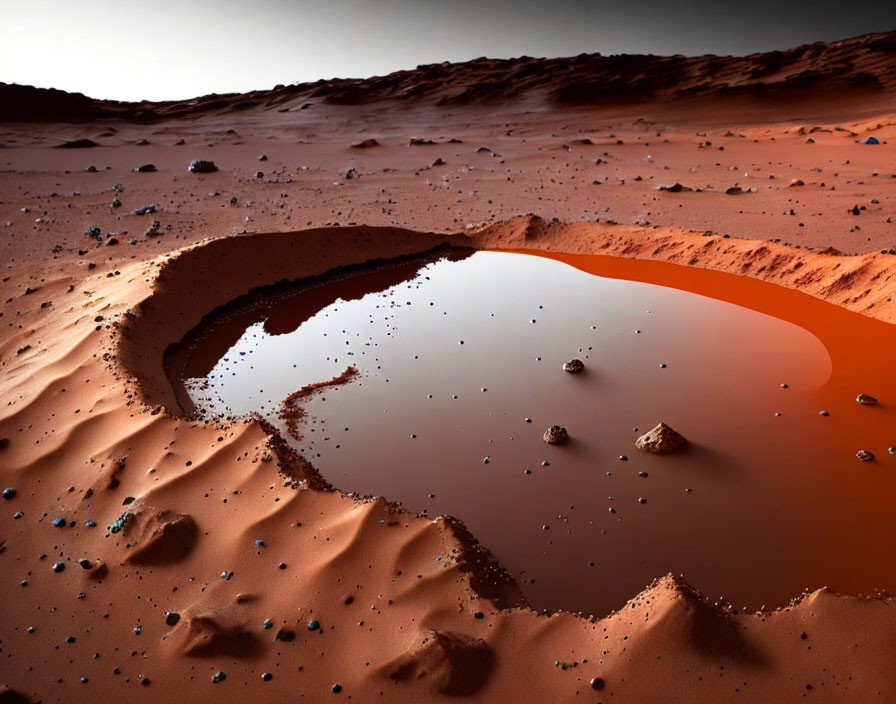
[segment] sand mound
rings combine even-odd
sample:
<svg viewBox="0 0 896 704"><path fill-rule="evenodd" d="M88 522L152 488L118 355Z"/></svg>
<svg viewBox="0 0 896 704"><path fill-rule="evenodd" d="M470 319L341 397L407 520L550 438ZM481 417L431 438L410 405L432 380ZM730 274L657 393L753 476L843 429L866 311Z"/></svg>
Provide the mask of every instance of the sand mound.
<svg viewBox="0 0 896 704"><path fill-rule="evenodd" d="M451 696L470 696L482 689L491 674L494 664L494 655L485 640L453 633L440 633L429 629L411 650L383 668L382 673L391 680L398 682L411 682L421 680L433 691Z"/></svg>
<svg viewBox="0 0 896 704"><path fill-rule="evenodd" d="M239 598L235 598L230 604L213 605L210 600L189 607L182 612L176 626L165 637L179 654L194 657L203 657L226 656L236 658L250 657L260 649L260 640L248 625L248 615Z"/></svg>
<svg viewBox="0 0 896 704"><path fill-rule="evenodd" d="M122 526L121 533L127 541L126 548L126 560L136 564L154 564L176 562L184 559L193 548L198 537L198 526L191 516L169 510L159 510L147 507L134 505L133 509L127 511L119 520Z"/></svg>
<svg viewBox="0 0 896 704"><path fill-rule="evenodd" d="M81 139L71 140L55 146L55 148L62 149L75 149L96 147L101 146L96 142L87 138L83 138Z"/></svg>

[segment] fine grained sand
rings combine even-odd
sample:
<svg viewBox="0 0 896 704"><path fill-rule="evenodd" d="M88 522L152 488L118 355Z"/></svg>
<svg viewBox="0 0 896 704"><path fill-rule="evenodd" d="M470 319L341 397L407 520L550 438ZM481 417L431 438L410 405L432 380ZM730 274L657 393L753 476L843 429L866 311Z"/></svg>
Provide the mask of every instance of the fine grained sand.
<svg viewBox="0 0 896 704"><path fill-rule="evenodd" d="M672 576L663 577L604 619L526 610L514 585L458 522L404 513L382 499L362 501L334 490L257 420L210 427L183 417L161 363L164 350L215 308L259 285L326 272L333 267L426 250L447 239L476 246L598 253L665 261L743 274L801 290L887 322L895 319L892 227L895 121L893 35L879 35L767 57L484 63L425 69L367 82L339 82L173 104L109 105L2 87L5 123L0 126L0 247L4 249L0 397L0 482L18 492L0 503L0 682L31 701L218 699L424 701L463 695L479 701L891 701L896 690L891 664L896 611L888 598L846 598L818 588L785 609L734 615L707 603ZM221 171L200 175L186 173L191 159L213 159ZM104 146L54 149L54 145L87 138ZM676 181L696 190L676 193L655 190ZM82 234L90 226L101 227L103 245ZM153 219L160 220L159 236L143 236ZM884 145L855 143L872 132ZM158 166L153 174L132 171L146 162ZM127 214L152 203L156 214ZM368 137L379 146L351 148ZM411 137L436 141L408 147ZM725 194L734 185L756 192Z"/></svg>

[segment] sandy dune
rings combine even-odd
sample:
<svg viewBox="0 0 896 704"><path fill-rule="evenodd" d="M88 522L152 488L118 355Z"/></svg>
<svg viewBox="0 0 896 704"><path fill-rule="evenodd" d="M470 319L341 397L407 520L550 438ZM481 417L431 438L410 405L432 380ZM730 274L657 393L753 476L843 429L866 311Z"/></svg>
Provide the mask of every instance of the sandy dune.
<svg viewBox="0 0 896 704"><path fill-rule="evenodd" d="M896 610L889 597L845 597L817 588L783 608L747 614L712 605L671 575L660 578L610 615L537 614L526 608L514 583L460 522L408 513L382 499L365 500L336 491L257 419L211 426L183 416L161 356L208 312L259 285L324 273L332 267L423 251L446 241L480 247L602 253L726 271L797 289L883 321L896 322L893 215L896 192L896 39L890 34L743 58L585 57L436 66L365 81L339 81L173 103L130 105L13 86L0 86L0 245L4 253L0 395L0 483L16 491L0 503L0 622L0 701L257 700L433 701L464 696L476 701L892 701L896 695L892 658ZM193 159L215 160L214 174L187 173ZM693 190L657 190L677 182ZM857 143L873 133L881 145Z"/></svg>

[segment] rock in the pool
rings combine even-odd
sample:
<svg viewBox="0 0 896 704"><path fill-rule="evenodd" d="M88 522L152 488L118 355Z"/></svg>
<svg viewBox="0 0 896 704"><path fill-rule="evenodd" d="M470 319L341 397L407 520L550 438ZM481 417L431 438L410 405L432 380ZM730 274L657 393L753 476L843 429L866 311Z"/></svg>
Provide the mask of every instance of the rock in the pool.
<svg viewBox="0 0 896 704"><path fill-rule="evenodd" d="M685 445L687 441L684 437L669 426L661 422L652 429L638 438L635 443L637 448L646 452L654 454L664 454L673 452Z"/></svg>
<svg viewBox="0 0 896 704"><path fill-rule="evenodd" d="M546 443L553 444L560 444L566 442L569 437L567 430L565 428L558 425L554 425L547 429L544 434L543 438Z"/></svg>
<svg viewBox="0 0 896 704"><path fill-rule="evenodd" d="M584 363L579 359L575 358L569 360L563 364L563 370L569 373L574 374L582 372L584 369Z"/></svg>

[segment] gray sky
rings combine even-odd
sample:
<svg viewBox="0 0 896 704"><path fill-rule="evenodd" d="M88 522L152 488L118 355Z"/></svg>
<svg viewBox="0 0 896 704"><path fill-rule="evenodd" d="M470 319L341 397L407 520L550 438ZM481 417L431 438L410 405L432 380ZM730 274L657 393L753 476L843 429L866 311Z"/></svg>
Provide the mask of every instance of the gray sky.
<svg viewBox="0 0 896 704"><path fill-rule="evenodd" d="M460 61L477 57L564 56L585 52L673 54L742 54L896 28L896 2L824 0L744 0L740 2L651 0L347 0L60 0L0 0L0 81L59 88L98 97L134 100L187 98L214 92L238 92L321 78L369 76L446 60Z"/></svg>

